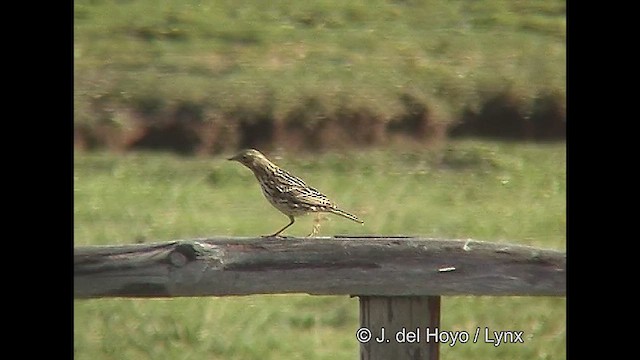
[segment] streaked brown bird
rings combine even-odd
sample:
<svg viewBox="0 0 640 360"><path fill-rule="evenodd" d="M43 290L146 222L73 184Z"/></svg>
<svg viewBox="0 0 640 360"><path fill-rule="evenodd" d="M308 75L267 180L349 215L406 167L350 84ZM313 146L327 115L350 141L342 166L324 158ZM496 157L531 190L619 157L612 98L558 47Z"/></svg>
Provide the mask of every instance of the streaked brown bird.
<svg viewBox="0 0 640 360"><path fill-rule="evenodd" d="M280 168L269 160L261 153L254 149L247 149L228 159L237 161L244 165L253 172L259 183L265 197L274 207L284 214L289 217L290 221L287 225L273 234L265 237L276 237L295 222L295 217L307 214L324 212L336 214L356 222L363 224L364 222L355 216L340 209L326 196L308 185L301 179ZM315 235L318 231L319 223L317 219L310 236Z"/></svg>

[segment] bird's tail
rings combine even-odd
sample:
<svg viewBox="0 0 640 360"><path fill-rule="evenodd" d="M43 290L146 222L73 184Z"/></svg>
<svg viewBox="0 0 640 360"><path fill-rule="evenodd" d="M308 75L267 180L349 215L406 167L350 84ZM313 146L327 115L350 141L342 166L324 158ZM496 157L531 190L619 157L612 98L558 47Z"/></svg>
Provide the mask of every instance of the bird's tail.
<svg viewBox="0 0 640 360"><path fill-rule="evenodd" d="M351 214L337 208L334 208L330 210L333 214L339 215L358 223L363 224L364 222L354 215Z"/></svg>

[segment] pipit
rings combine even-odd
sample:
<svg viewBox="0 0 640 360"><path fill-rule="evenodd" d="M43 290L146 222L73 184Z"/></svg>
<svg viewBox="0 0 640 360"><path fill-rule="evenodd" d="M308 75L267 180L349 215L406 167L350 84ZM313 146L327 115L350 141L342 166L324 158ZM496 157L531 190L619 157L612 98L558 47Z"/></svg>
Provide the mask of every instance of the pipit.
<svg viewBox="0 0 640 360"><path fill-rule="evenodd" d="M289 217L290 221L287 225L273 234L265 237L276 237L295 222L295 217L311 213L332 213L362 224L364 222L355 216L340 209L326 196L317 190L309 186L301 179L280 168L269 160L261 153L254 149L247 149L228 159L237 161L244 165L253 172L259 183L265 197L274 207L284 214ZM317 234L320 220L316 218L313 229L309 236Z"/></svg>

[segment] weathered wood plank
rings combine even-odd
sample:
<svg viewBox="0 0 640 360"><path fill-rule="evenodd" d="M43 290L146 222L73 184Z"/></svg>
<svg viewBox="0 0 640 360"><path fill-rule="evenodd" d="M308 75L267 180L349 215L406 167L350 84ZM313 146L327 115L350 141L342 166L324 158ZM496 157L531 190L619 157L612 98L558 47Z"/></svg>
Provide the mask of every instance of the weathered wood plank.
<svg viewBox="0 0 640 360"><path fill-rule="evenodd" d="M450 240L392 237L346 237L342 238L287 238L283 239L247 238L221 238L188 240L149 244L77 247L74 251L74 294L76 298L113 297L148 297L215 296L280 293L305 293L323 295L337 295L342 294L392 296L465 295L530 295L563 296L566 292L566 253L558 251L504 243L495 243L467 240Z"/></svg>

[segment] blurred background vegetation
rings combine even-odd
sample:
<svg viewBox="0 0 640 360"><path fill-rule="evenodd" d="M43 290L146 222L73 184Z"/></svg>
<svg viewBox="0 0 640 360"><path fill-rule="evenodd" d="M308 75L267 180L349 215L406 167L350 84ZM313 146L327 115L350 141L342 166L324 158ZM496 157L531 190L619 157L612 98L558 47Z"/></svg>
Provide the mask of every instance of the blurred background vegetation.
<svg viewBox="0 0 640 360"><path fill-rule="evenodd" d="M78 148L167 149L184 153L216 153L234 148L253 146L315 149L386 144L407 138L428 141L444 137L469 135L522 139L563 139L565 126L566 29L565 2L557 0L526 1L498 0L458 1L348 1L322 0L310 2L272 1L216 1L86 0L75 2L74 60L75 141Z"/></svg>
<svg viewBox="0 0 640 360"><path fill-rule="evenodd" d="M565 66L565 1L410 1L221 1L79 0L74 2L74 125L76 152L74 158L74 245L124 244L213 236L254 236L275 231L288 220L265 201L250 171L223 159L241 147L257 147L280 165L301 177L365 221L364 227L334 216L323 222L320 235L349 234L408 235L507 242L565 250L566 233ZM355 298L299 294L215 298L75 300L74 305L74 350L76 359L357 359L358 304ZM474 332L476 327L524 331L525 344L461 344L441 347L441 359L557 359L566 358L565 299L541 297L458 297L443 297L442 330ZM313 217L302 217L286 233L302 237L310 231Z"/></svg>

